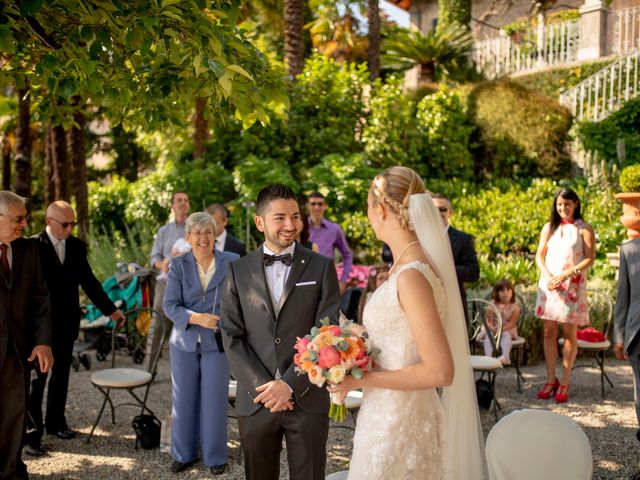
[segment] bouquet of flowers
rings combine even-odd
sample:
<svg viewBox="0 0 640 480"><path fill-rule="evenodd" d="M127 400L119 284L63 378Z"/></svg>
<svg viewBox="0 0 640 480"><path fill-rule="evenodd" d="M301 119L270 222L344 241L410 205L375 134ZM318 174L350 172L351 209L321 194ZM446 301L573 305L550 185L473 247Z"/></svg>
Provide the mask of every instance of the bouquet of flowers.
<svg viewBox="0 0 640 480"><path fill-rule="evenodd" d="M351 332L348 323L341 320L341 326L329 324L331 320L327 317L321 320L321 326L312 328L310 334L298 339L294 347L297 352L294 356L295 369L298 374L307 374L310 382L321 388L325 382L336 384L341 383L347 375L352 375L359 380L364 374L372 369L374 356L378 354L379 350L371 347L366 332L359 336ZM339 402L332 394L332 400L329 417L334 420L340 422L346 420L347 410L343 402Z"/></svg>

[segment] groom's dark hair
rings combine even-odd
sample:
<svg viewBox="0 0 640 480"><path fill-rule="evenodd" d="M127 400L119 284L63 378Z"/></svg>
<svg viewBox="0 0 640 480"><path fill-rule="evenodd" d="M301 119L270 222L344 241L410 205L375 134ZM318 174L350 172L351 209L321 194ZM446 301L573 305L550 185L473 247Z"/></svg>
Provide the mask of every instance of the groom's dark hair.
<svg viewBox="0 0 640 480"><path fill-rule="evenodd" d="M283 199L289 200L290 199L297 201L297 197L294 191L288 186L281 184L272 184L266 186L259 192L256 203L256 212L258 216L263 216L270 202L274 200Z"/></svg>

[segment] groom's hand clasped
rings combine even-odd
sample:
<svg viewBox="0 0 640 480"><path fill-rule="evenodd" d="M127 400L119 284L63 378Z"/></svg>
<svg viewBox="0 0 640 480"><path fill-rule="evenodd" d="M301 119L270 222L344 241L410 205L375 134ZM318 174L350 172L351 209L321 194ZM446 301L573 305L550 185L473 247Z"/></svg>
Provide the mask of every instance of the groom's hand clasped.
<svg viewBox="0 0 640 480"><path fill-rule="evenodd" d="M262 403L264 407L269 409L271 413L275 413L286 410L293 410L294 406L294 403L292 399L292 390L283 380L273 380L257 387L256 390L260 394L254 399L254 403Z"/></svg>

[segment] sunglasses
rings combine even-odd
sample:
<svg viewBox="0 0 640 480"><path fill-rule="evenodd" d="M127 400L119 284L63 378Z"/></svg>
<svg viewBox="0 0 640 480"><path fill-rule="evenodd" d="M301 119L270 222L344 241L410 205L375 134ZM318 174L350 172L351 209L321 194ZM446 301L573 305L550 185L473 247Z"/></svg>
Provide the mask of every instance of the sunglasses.
<svg viewBox="0 0 640 480"><path fill-rule="evenodd" d="M438 210L442 213L446 213L450 210L446 207L438 207Z"/></svg>
<svg viewBox="0 0 640 480"><path fill-rule="evenodd" d="M47 217L50 219L54 221L60 225L63 229L65 229L69 227L75 227L78 223L77 221L67 222L62 222L52 217Z"/></svg>

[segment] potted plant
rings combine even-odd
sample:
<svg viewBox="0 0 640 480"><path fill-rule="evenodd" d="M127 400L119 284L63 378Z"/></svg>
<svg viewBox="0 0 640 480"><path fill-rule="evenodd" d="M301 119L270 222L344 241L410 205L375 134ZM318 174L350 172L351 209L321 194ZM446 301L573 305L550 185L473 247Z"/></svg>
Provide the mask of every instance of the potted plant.
<svg viewBox="0 0 640 480"><path fill-rule="evenodd" d="M528 28L528 24L523 21L516 21L502 27L502 29L506 36L509 36L512 42L518 45L521 44L524 39L524 35Z"/></svg>
<svg viewBox="0 0 640 480"><path fill-rule="evenodd" d="M616 194L615 198L623 202L623 213L620 219L622 224L627 228L627 235L630 240L640 237L640 164L633 164L622 169L619 180L620 186L623 193Z"/></svg>

